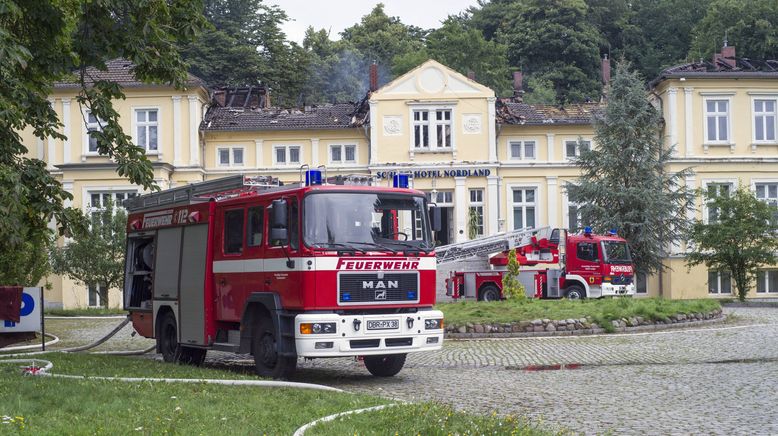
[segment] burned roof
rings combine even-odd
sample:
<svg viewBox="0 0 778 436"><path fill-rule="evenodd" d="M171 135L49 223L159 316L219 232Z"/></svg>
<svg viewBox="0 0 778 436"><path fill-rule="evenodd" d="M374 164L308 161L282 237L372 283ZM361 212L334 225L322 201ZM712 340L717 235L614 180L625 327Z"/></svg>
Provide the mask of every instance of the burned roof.
<svg viewBox="0 0 778 436"><path fill-rule="evenodd" d="M359 127L369 122L368 94L358 102L337 103L293 108L270 107L270 91L266 86L261 85L254 87L219 88L213 91L210 106L200 127L203 131L251 131L317 129L339 129Z"/></svg>
<svg viewBox="0 0 778 436"><path fill-rule="evenodd" d="M705 60L673 66L662 71L659 76L650 82L650 87L654 87L665 79L676 78L768 78L774 79L778 78L778 60L759 60L747 58L731 57L726 57L719 55L715 55L712 61Z"/></svg>
<svg viewBox="0 0 778 436"><path fill-rule="evenodd" d="M85 81L88 86L98 81L103 80L114 82L124 87L137 87L160 86L166 86L157 84L143 82L137 79L134 74L134 70L135 64L128 60L119 58L106 62L106 70L101 70L94 67L87 67L85 74ZM76 78L72 81L55 82L54 88L59 89L74 88L81 87ZM189 73L186 84L193 87L205 86L205 83L199 78Z"/></svg>
<svg viewBox="0 0 778 436"><path fill-rule="evenodd" d="M592 123L593 116L603 110L605 105L600 103L589 103L571 104L564 106L559 106L544 104L533 105L509 99L497 99L496 108L497 122L501 124L530 125L546 125L551 124L574 125L587 125Z"/></svg>

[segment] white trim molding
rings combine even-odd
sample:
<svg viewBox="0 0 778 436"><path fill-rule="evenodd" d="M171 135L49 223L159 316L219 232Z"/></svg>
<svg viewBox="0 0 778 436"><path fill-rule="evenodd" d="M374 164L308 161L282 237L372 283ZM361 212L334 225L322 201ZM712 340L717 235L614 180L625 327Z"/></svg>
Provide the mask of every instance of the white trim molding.
<svg viewBox="0 0 778 436"><path fill-rule="evenodd" d="M693 156L694 139L693 138L694 127L693 122L693 87L684 87L684 100L685 122L685 131L684 144L685 156L688 157Z"/></svg>
<svg viewBox="0 0 778 436"><path fill-rule="evenodd" d="M187 96L189 107L189 137L190 159L190 165L195 166L200 165L199 146L199 118L200 112L198 109L199 99L197 95L189 95Z"/></svg>
<svg viewBox="0 0 778 436"><path fill-rule="evenodd" d="M494 162L498 160L497 155L496 132L496 109L495 105L496 101L496 97L487 97L488 115L488 129L489 159L490 162ZM455 143L452 131L452 142Z"/></svg>
<svg viewBox="0 0 778 436"><path fill-rule="evenodd" d="M177 167L182 165L181 154L182 154L181 143L182 139L181 130L181 96L172 96L173 126L173 165Z"/></svg>

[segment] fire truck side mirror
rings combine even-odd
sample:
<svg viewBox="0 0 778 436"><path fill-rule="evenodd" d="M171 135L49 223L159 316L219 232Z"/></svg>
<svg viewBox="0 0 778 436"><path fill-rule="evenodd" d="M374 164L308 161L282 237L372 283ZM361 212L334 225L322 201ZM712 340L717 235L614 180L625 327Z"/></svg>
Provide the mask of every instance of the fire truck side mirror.
<svg viewBox="0 0 778 436"><path fill-rule="evenodd" d="M287 218L287 200L279 199L277 200L273 200L270 211L270 222L269 237L271 244L277 242L286 243L288 239Z"/></svg>
<svg viewBox="0 0 778 436"><path fill-rule="evenodd" d="M438 232L442 230L442 216L440 208L436 206L430 207L431 221L431 226L433 231Z"/></svg>

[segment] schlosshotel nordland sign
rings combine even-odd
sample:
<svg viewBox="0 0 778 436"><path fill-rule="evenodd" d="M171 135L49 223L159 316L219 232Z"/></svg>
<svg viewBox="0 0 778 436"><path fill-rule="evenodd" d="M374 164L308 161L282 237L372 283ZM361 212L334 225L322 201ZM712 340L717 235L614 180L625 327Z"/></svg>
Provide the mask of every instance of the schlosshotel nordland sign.
<svg viewBox="0 0 778 436"><path fill-rule="evenodd" d="M485 177L491 174L491 169L447 169L445 170L417 170L411 172L413 178L434 178L457 177ZM397 171L379 171L375 173L377 178L390 178L399 172ZM400 172L406 175L407 172Z"/></svg>

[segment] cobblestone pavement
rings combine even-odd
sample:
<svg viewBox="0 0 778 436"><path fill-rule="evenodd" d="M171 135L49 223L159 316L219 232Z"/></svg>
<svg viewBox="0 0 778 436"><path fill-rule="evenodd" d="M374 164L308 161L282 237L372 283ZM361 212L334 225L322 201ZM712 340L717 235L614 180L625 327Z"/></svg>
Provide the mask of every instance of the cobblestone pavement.
<svg viewBox="0 0 778 436"><path fill-rule="evenodd" d="M639 334L568 337L493 339L446 341L442 351L409 355L404 371L392 378L371 377L362 364L351 359L324 359L301 362L296 381L322 383L348 390L407 400L435 400L450 403L463 410L480 413L520 414L540 421L546 426L590 434L612 432L618 434L778 434L778 308L726 308L730 320L724 324L698 328ZM69 346L95 339L112 328L120 320L89 321L89 326L67 320L49 328L68 328L61 344ZM253 363L251 357L209 352L206 365L249 371ZM137 337L131 338L125 329L100 349L145 348L151 341ZM568 364L583 364L580 370L528 371L521 369L527 365Z"/></svg>

